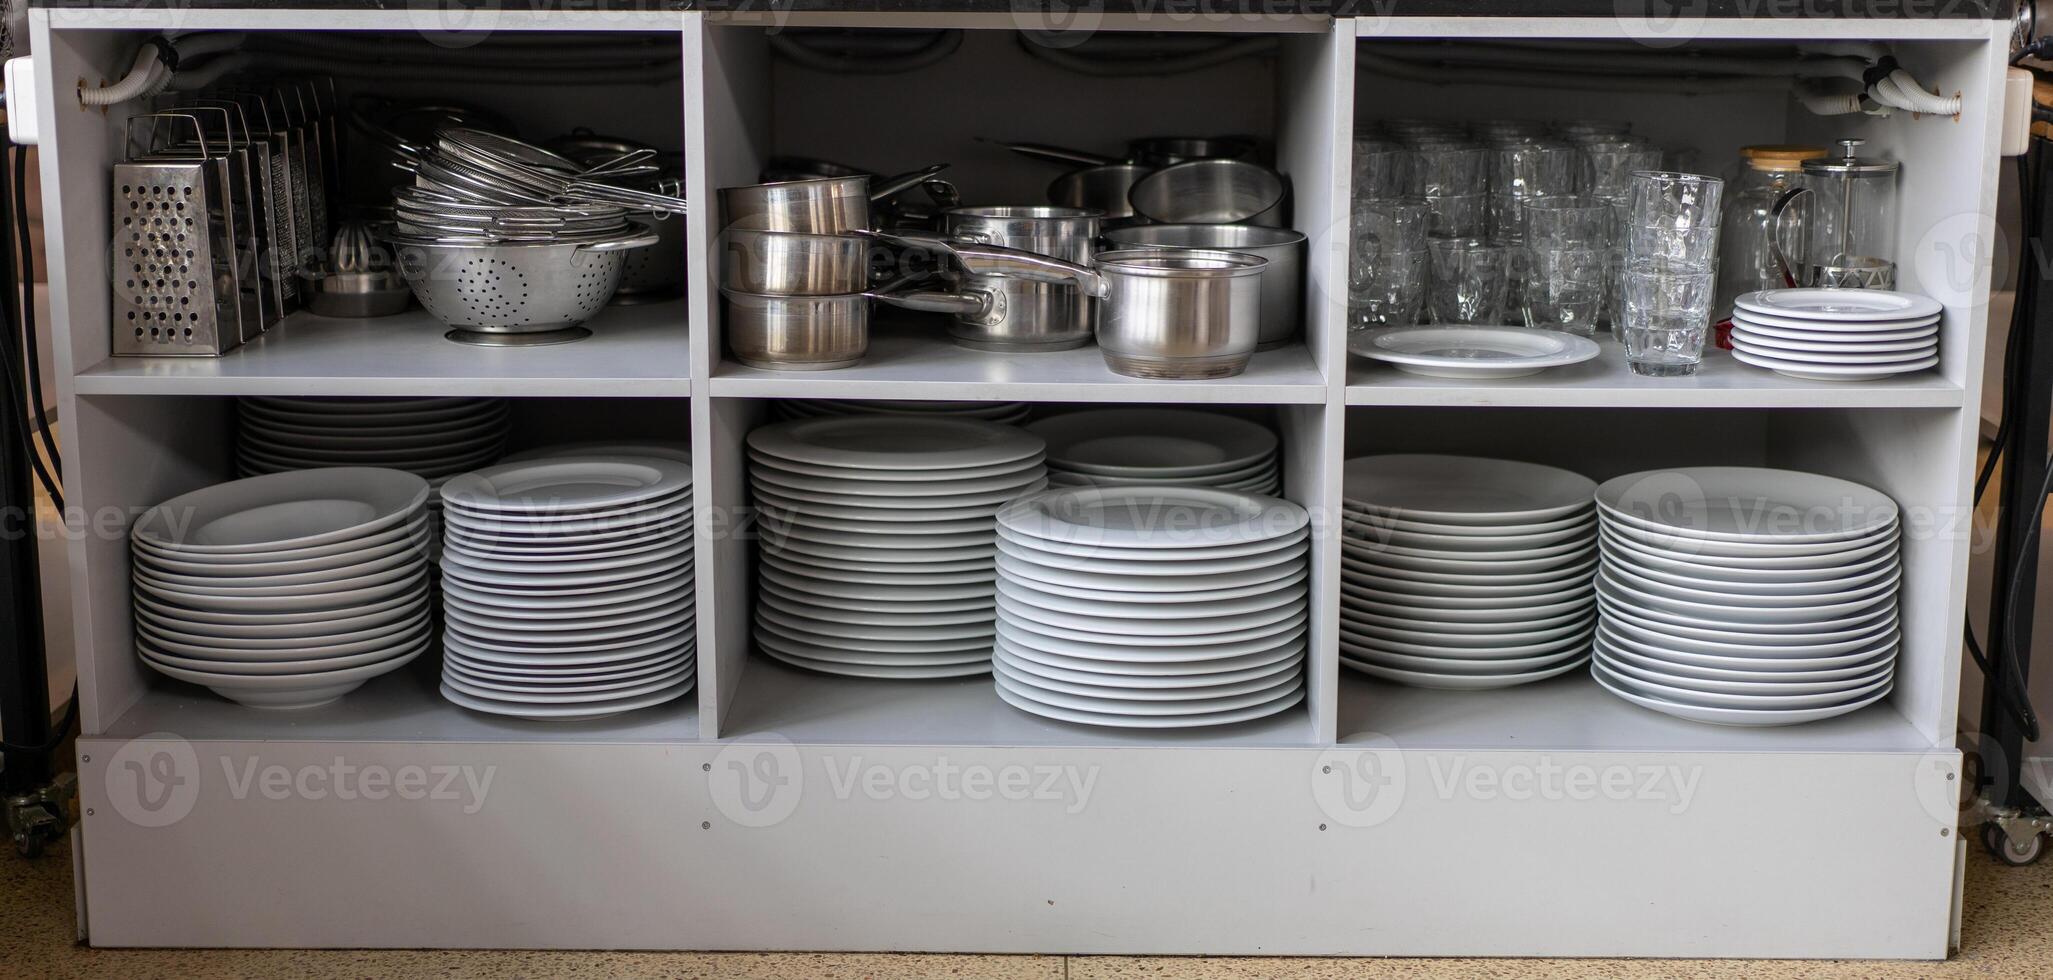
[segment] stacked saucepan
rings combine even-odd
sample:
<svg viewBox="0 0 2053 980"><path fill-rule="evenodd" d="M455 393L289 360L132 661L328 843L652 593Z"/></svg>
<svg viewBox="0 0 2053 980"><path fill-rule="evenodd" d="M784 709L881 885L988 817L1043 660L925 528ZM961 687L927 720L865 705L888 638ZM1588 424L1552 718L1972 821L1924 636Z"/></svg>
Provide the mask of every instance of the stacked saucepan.
<svg viewBox="0 0 2053 980"><path fill-rule="evenodd" d="M1252 138L1153 137L1130 140L1123 158L1036 143L1001 143L1021 155L1077 167L1055 179L1046 190L1051 204L1094 209L1104 212L1108 223L1237 224L1278 227L1287 225L1288 184L1280 174L1256 161L1260 147Z"/></svg>
<svg viewBox="0 0 2053 980"><path fill-rule="evenodd" d="M398 247L401 272L426 310L452 328L452 340L503 346L562 342L590 335L581 325L612 299L620 283L626 252L655 245L660 239L635 212L683 213L682 198L637 186L661 174L649 150L635 150L589 166L546 149L482 130L452 127L439 130L432 143L402 158L415 180L394 193L395 222L384 234Z"/></svg>

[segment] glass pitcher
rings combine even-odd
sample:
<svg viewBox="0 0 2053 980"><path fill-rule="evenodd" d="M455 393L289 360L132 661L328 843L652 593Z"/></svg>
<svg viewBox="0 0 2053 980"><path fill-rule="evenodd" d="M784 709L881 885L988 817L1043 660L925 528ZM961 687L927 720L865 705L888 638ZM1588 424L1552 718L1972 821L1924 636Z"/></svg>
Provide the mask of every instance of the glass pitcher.
<svg viewBox="0 0 2053 980"><path fill-rule="evenodd" d="M1802 255L1806 242L1804 217L1800 212L1785 214L1778 233L1774 205L1785 194L1799 186L1803 161L1826 156L1827 150L1820 145L1759 145L1742 147L1740 172L1730 181L1722 224L1718 287L1714 310L1716 319L1728 318L1736 297L1752 291L1793 286L1778 260L1778 252Z"/></svg>
<svg viewBox="0 0 2053 980"><path fill-rule="evenodd" d="M1781 195L1773 210L1779 222L1803 213L1808 242L1789 265L1793 281L1804 287L1894 289L1898 162L1857 156L1862 139L1838 140L1841 155L1803 161L1802 185Z"/></svg>

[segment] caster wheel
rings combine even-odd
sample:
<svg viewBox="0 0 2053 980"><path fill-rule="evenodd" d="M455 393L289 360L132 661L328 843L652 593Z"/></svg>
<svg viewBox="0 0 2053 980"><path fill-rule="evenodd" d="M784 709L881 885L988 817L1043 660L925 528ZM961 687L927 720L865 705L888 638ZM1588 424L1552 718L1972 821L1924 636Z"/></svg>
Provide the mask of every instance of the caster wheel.
<svg viewBox="0 0 2053 980"><path fill-rule="evenodd" d="M1986 850L1999 861L2009 866L2020 867L2036 863L2045 854L2045 838L2041 835L2034 835L2029 842L2021 846L2014 843L2000 827L1993 823L1983 825L1982 842Z"/></svg>
<svg viewBox="0 0 2053 980"><path fill-rule="evenodd" d="M40 835L28 834L16 838L15 842L17 851L20 857L33 860L41 855L44 841Z"/></svg>

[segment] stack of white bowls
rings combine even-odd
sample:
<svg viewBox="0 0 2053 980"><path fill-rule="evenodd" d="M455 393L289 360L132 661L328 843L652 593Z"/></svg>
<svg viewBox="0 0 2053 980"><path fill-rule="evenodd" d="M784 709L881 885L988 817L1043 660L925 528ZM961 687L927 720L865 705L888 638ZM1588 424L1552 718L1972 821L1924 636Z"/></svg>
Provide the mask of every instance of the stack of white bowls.
<svg viewBox="0 0 2053 980"><path fill-rule="evenodd" d="M691 466L658 448L619 447L616 452L540 458L507 463L452 478L443 487L445 542L442 559L445 630L442 693L449 700L469 709L521 718L568 721L595 719L665 703L686 694L695 681L695 619Z"/></svg>
<svg viewBox="0 0 2053 980"><path fill-rule="evenodd" d="M838 416L880 414L971 418L1007 424L1016 424L1027 418L1029 407L1025 402L958 401L934 400L917 401L852 399L840 400L816 399L785 399L775 402L778 418L785 420Z"/></svg>
<svg viewBox="0 0 2053 980"><path fill-rule="evenodd" d="M1456 456L1392 454L1351 459L1344 468L1340 645L1343 664L1372 676L1415 686L1455 690L1482 690L1525 684L1567 673L1588 662L1594 618L1592 576L1597 563L1597 524L1591 500L1596 483L1574 472L1532 463Z"/></svg>
<svg viewBox="0 0 2053 980"><path fill-rule="evenodd" d="M1740 295L1735 302L1731 339L1736 360L1798 379L1828 381L1868 381L1928 370L1938 363L1938 334L1942 305L1926 296L1887 290L1806 288L1759 291Z"/></svg>
<svg viewBox="0 0 2053 980"><path fill-rule="evenodd" d="M386 469L334 468L260 476L205 488L167 501L142 515L130 529L137 650L145 665L173 678L206 686L232 701L259 708L304 708L325 704L419 656L431 644L433 627L427 554L426 482L412 474Z"/></svg>
<svg viewBox="0 0 2053 980"><path fill-rule="evenodd" d="M504 399L420 397L249 397L238 400L237 463L242 476L318 467L363 466L399 469L420 475L437 487L448 477L486 465L503 454L509 431L509 409ZM439 506L439 499L431 496L429 506Z"/></svg>
<svg viewBox="0 0 2053 980"><path fill-rule="evenodd" d="M998 513L998 622L994 669L999 698L1029 713L1066 722L1128 728L1184 728L1242 722L1282 712L1303 700L1308 607L1306 586L1309 518L1302 506L1273 497L1198 487L1125 486L1050 490L1018 501Z"/></svg>
<svg viewBox="0 0 2053 980"><path fill-rule="evenodd" d="M1593 673L1604 688L1640 706L1694 721L1731 726L1794 725L1840 715L1874 703L1889 694L1898 647L1899 525L1897 505L1887 495L1863 485L1816 474L1749 467L1702 467L1631 474L1606 482L1597 492L1604 555L1598 587L1601 615Z"/></svg>
<svg viewBox="0 0 2053 980"><path fill-rule="evenodd" d="M1274 432L1258 423L1217 413L1187 409L1117 408L1081 410L1035 421L1026 428L1047 441L1051 486L1179 485L1206 486L1273 496L1281 490L1279 441Z"/></svg>
<svg viewBox="0 0 2053 980"><path fill-rule="evenodd" d="M759 581L755 639L763 653L794 666L850 677L909 679L968 676L989 672L992 644L993 514L1008 501L1046 486L1042 440L1017 428L975 419L894 415L828 417L779 423L753 430L748 437L751 485L758 510Z"/></svg>

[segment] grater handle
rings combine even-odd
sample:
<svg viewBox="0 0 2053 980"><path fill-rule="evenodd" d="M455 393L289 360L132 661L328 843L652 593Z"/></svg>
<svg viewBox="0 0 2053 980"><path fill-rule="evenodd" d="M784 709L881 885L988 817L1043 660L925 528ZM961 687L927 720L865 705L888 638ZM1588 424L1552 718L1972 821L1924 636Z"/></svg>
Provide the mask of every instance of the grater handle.
<svg viewBox="0 0 2053 980"><path fill-rule="evenodd" d="M125 135L130 144L134 146L134 125L138 120L163 118L176 119L183 119L191 123L203 157L212 157L208 148L203 126L197 116L185 111L159 111L131 116L127 121Z"/></svg>

